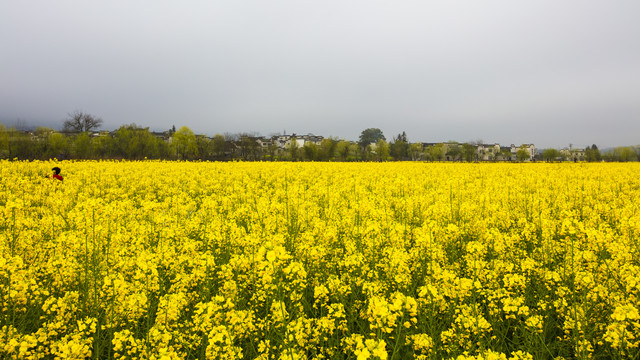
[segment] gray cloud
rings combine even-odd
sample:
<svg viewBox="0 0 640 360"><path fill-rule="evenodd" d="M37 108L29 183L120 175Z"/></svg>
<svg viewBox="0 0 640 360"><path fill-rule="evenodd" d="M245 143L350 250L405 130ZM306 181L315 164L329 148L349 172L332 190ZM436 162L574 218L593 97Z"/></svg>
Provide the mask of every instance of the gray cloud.
<svg viewBox="0 0 640 360"><path fill-rule="evenodd" d="M133 122L160 130L184 124L201 133L256 131L266 134L279 131L314 133L355 139L365 127L380 127L389 138L405 130L411 141L472 140L507 143L533 142L541 146L635 144L640 133L640 26L636 19L640 3L629 1L447 1L330 1L316 2L279 0L267 2L193 1L180 3L168 1L113 1L99 5L80 1L54 1L6 2L0 5L0 120L10 124L18 117L34 123L60 124L67 113L79 108L103 117L107 128Z"/></svg>

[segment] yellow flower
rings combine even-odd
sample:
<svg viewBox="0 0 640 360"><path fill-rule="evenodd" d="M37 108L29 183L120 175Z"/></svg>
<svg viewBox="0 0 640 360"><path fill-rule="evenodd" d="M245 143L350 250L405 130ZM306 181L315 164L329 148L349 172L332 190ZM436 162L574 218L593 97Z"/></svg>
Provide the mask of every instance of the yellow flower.
<svg viewBox="0 0 640 360"><path fill-rule="evenodd" d="M619 321L632 320L636 320L640 319L640 316L637 308L632 305L623 305L621 306L617 306L614 310L613 314L611 316L613 320Z"/></svg>

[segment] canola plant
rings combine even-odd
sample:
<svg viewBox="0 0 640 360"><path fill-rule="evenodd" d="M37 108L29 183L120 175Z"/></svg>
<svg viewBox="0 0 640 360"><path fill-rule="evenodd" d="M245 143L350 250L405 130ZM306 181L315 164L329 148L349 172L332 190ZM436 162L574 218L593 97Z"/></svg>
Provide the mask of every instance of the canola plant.
<svg viewBox="0 0 640 360"><path fill-rule="evenodd" d="M640 357L640 164L464 164L442 163L218 163L196 162L0 162L0 358L13 359L523 359L594 358L631 359ZM53 165L62 168L63 181L47 178Z"/></svg>

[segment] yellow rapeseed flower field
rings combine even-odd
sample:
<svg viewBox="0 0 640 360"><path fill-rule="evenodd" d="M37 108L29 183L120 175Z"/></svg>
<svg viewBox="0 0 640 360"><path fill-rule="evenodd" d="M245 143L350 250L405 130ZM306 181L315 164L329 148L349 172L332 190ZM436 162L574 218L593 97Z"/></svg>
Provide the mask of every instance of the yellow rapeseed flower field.
<svg viewBox="0 0 640 360"><path fill-rule="evenodd" d="M640 351L640 164L276 163L135 162L0 162L0 359L558 359L639 359ZM53 166L61 166L64 182L45 178Z"/></svg>

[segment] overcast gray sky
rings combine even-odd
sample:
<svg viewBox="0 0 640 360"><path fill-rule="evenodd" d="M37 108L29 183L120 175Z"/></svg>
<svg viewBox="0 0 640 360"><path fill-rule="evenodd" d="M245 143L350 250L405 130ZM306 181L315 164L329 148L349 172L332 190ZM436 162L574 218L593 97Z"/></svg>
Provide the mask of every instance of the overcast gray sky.
<svg viewBox="0 0 640 360"><path fill-rule="evenodd" d="M535 143L538 147L597 144L601 146L640 144L640 1L632 0L495 0L387 1L364 0L178 1L150 0L71 1L59 0L20 1L0 0L0 121L11 127L19 118L33 126L44 124L59 128L68 113L78 109L103 118L106 130L129 122L159 130L185 125L203 134L252 131L267 135L274 133L310 133L356 140L363 128L380 127L388 139L405 130L410 141L481 140L506 144Z"/></svg>

